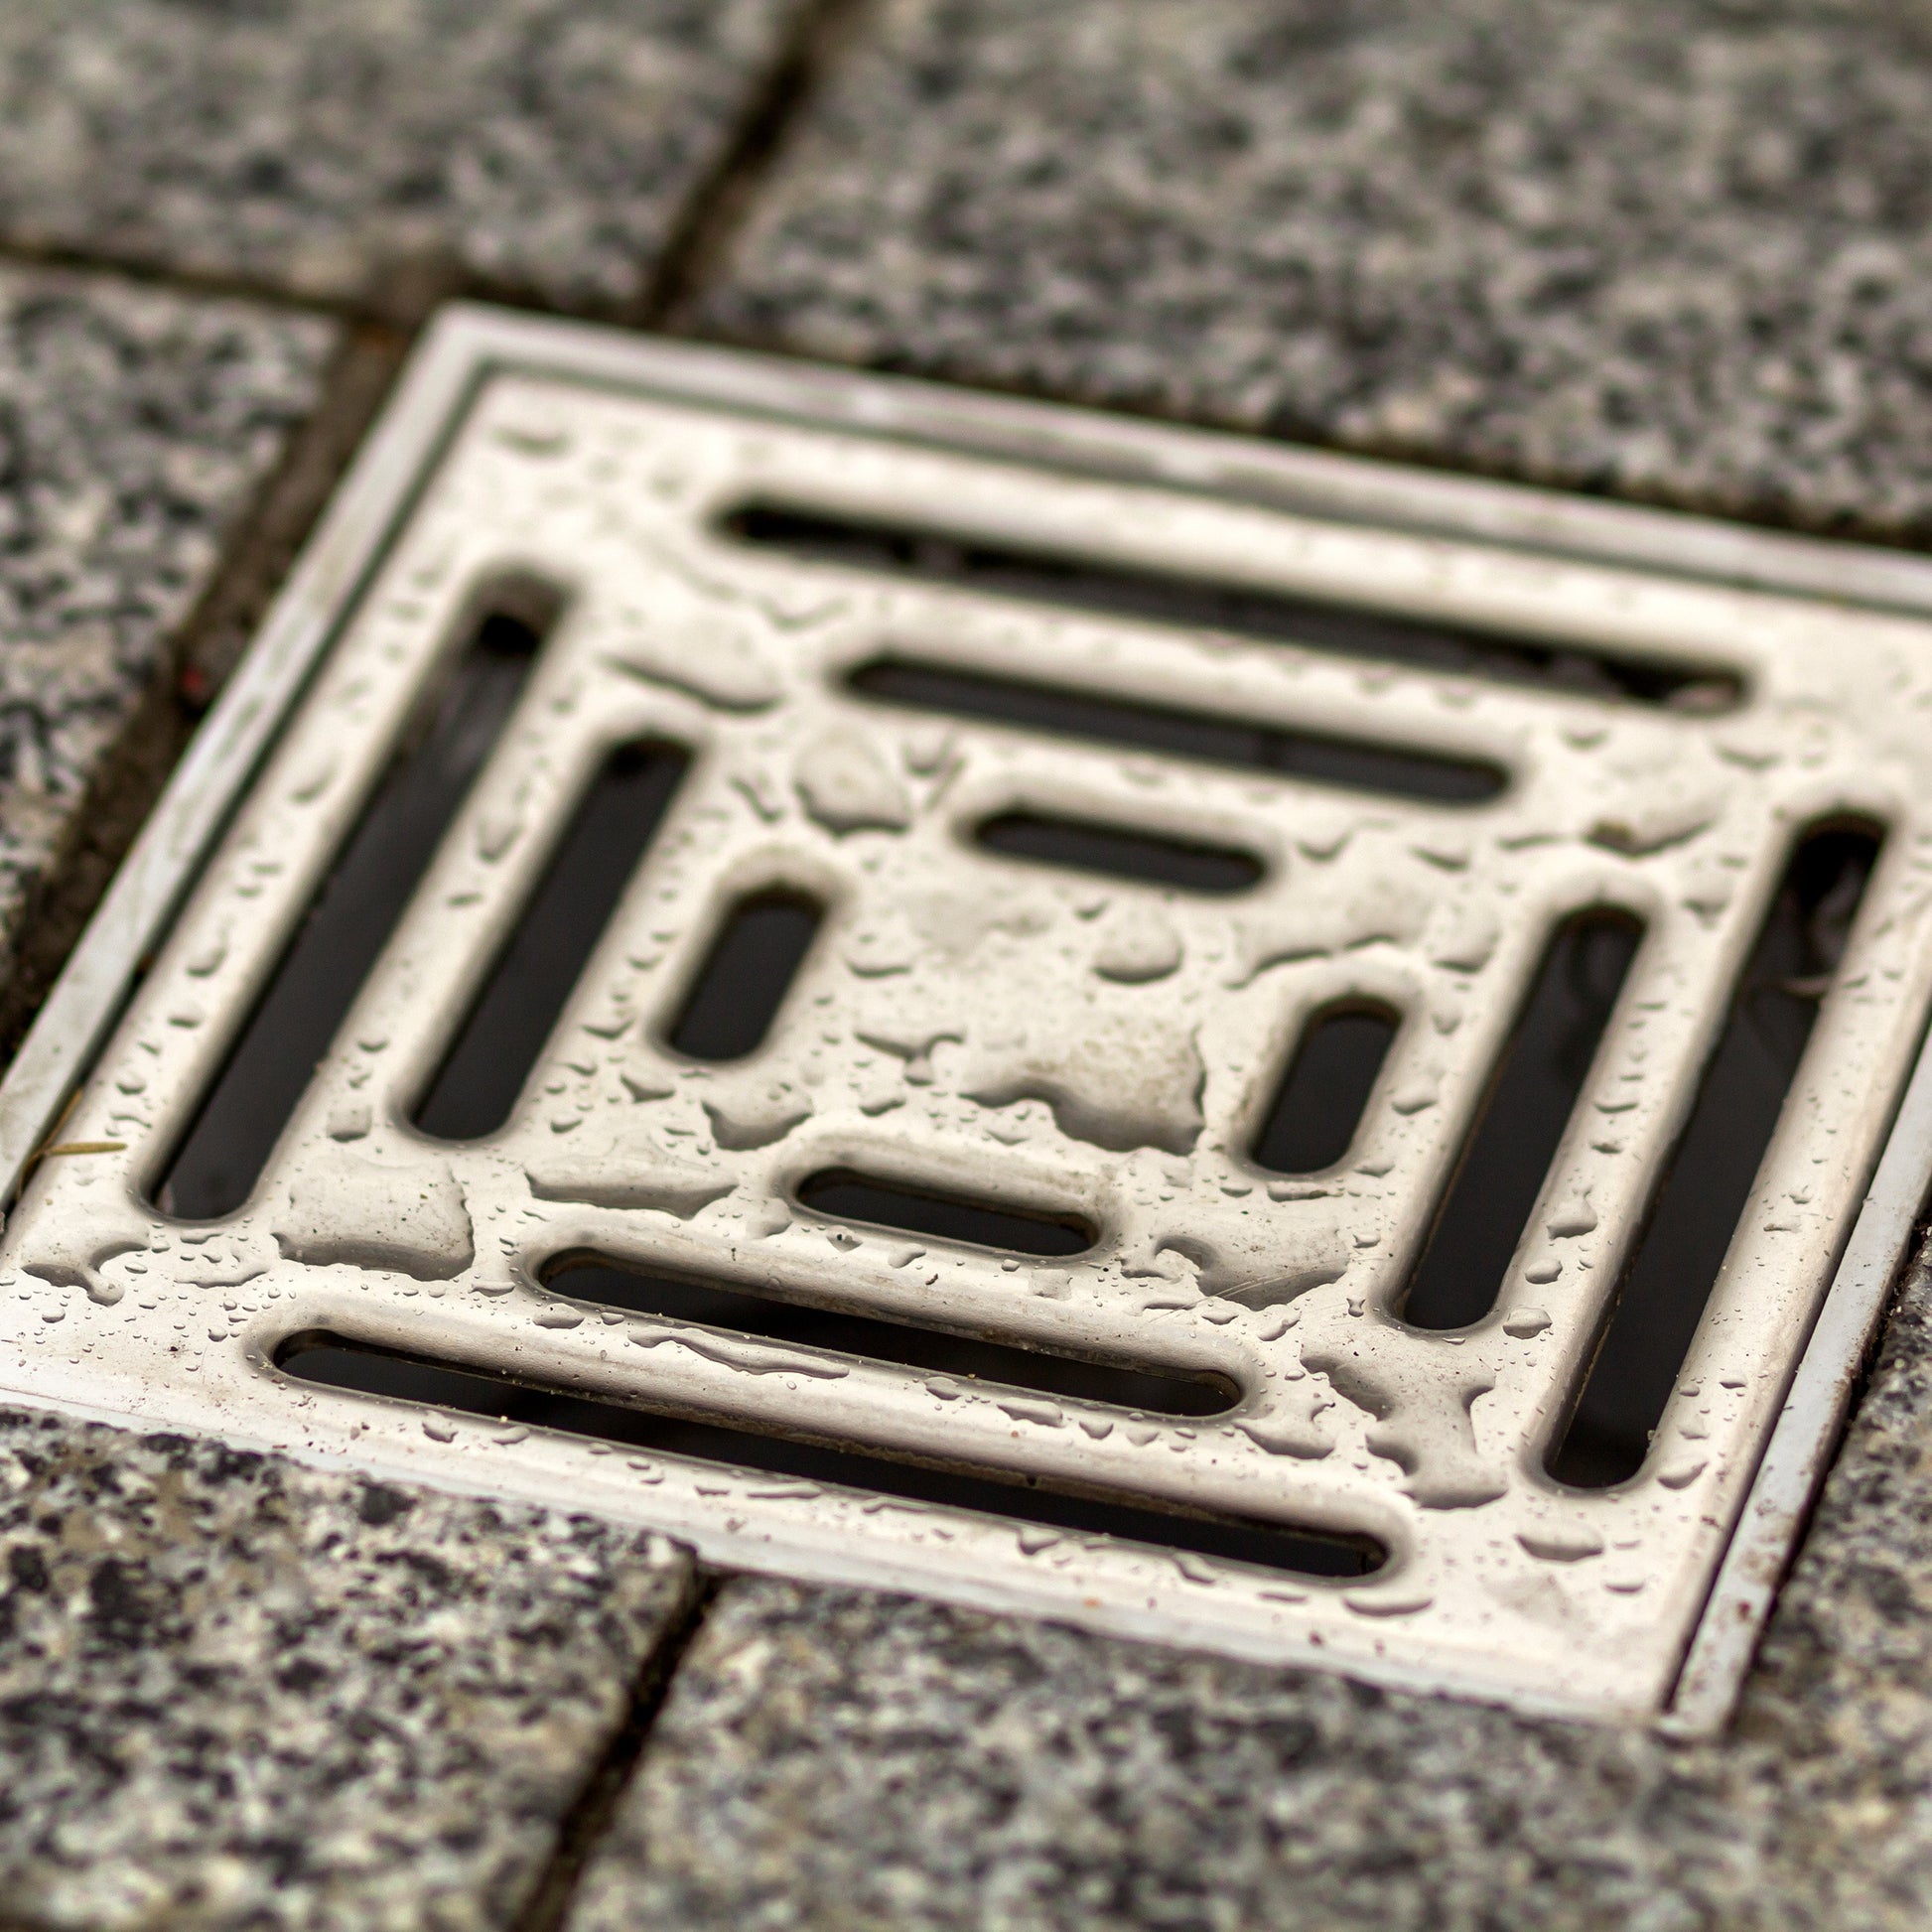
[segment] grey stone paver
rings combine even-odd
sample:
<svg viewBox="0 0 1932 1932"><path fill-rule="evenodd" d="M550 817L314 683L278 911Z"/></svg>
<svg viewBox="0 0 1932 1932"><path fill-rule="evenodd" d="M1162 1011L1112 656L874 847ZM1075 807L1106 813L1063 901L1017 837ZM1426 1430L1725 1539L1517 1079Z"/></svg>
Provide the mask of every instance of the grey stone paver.
<svg viewBox="0 0 1932 1932"><path fill-rule="evenodd" d="M636 299L691 191L711 172L778 54L799 0L13 0L0 11L0 239L15 247L51 248L414 313L445 288L468 286L529 294L564 308L613 308Z"/></svg>
<svg viewBox="0 0 1932 1932"><path fill-rule="evenodd" d="M1828 0L874 0L692 318L705 330L783 347L1805 524L1932 535L1932 7ZM1932 1283L1916 1280L1728 1742L1696 1748L1160 1651L897 1598L754 1581L727 1585L571 1912L569 1932L789 1928L1392 1928L1394 1932L1915 1928L1932 1920ZM689 1579L680 1559L611 1529L36 1419L0 1418L0 1922L94 1928L511 1926ZM629 311L770 70L801 0L25 0L0 10L0 241L413 315L443 287L492 288L583 311ZM83 277L3 274L0 297L0 947L5 945L222 547L318 389L337 332L311 317Z"/></svg>
<svg viewBox="0 0 1932 1932"><path fill-rule="evenodd" d="M642 1658L685 1599L690 1569L669 1544L579 1519L407 1490L200 1443L0 1411L0 1921L82 1932L332 1927L346 1932L457 1932L513 1925L556 1845L558 1826L625 1714Z"/></svg>
<svg viewBox="0 0 1932 1932"><path fill-rule="evenodd" d="M1923 536L1932 525L1932 8L1918 0L882 0L876 24L795 134L700 316L712 330L801 350L1753 515Z"/></svg>
<svg viewBox="0 0 1932 1932"><path fill-rule="evenodd" d="M1637 1932L1857 1932L1923 1927L1932 1916L1932 1272L1921 1266L1891 1326L1883 1359L1767 1642L1730 1740L1676 1746L1650 1732L1523 1720L1478 1706L1373 1691L1334 1678L1275 1672L887 1596L761 1581L732 1585L687 1658L610 1838L589 1873L568 1932L925 1932L926 1928L1328 1932L1549 1932L1617 1927Z"/></svg>
<svg viewBox="0 0 1932 1932"><path fill-rule="evenodd" d="M0 971L5 969L38 886L71 840L85 795L163 665L171 637L210 584L223 549L302 419L316 404L340 329L326 320L239 302L197 299L100 276L0 270Z"/></svg>

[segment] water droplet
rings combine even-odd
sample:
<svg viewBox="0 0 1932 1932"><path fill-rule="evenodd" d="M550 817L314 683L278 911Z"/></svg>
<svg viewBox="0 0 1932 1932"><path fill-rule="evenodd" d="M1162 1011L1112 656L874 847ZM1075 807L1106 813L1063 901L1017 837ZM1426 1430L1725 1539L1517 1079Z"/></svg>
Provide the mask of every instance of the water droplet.
<svg viewBox="0 0 1932 1932"><path fill-rule="evenodd" d="M1404 1616L1418 1613L1430 1607L1434 1599L1431 1593L1413 1592L1406 1594L1377 1595L1349 1594L1343 1600L1349 1609L1361 1615L1379 1618Z"/></svg>
<svg viewBox="0 0 1932 1932"><path fill-rule="evenodd" d="M421 1426L424 1434L434 1441L447 1444L455 1440L457 1433L456 1424L445 1416L432 1414L423 1418Z"/></svg>
<svg viewBox="0 0 1932 1932"><path fill-rule="evenodd" d="M1183 956L1182 941L1167 918L1152 908L1134 907L1124 911L1103 928L1091 969L1101 978L1121 984L1134 985L1150 983L1168 977L1177 969Z"/></svg>
<svg viewBox="0 0 1932 1932"><path fill-rule="evenodd" d="M486 863L498 863L508 852L524 830L521 818L513 815L484 813L478 821L476 838L479 856Z"/></svg>
<svg viewBox="0 0 1932 1932"><path fill-rule="evenodd" d="M1002 1399L997 1406L1012 1419L1046 1428L1059 1428L1064 1426L1066 1419L1060 1408L1053 1403L1023 1398Z"/></svg>
<svg viewBox="0 0 1932 1932"><path fill-rule="evenodd" d="M911 804L902 782L870 740L848 730L833 730L819 736L801 752L794 765L793 783L809 814L837 835L865 829L902 831L911 821Z"/></svg>
<svg viewBox="0 0 1932 1932"><path fill-rule="evenodd" d="M1568 1527L1519 1531L1517 1541L1526 1552L1539 1560L1563 1563L1573 1563L1600 1555L1604 1546L1601 1538L1589 1530Z"/></svg>
<svg viewBox="0 0 1932 1932"><path fill-rule="evenodd" d="M1552 1239L1576 1238L1592 1233L1598 1224L1597 1217L1587 1195L1584 1194L1561 1205L1553 1214L1548 1224L1548 1232Z"/></svg>
<svg viewBox="0 0 1932 1932"><path fill-rule="evenodd" d="M1511 1311L1504 1318L1501 1324L1504 1333L1516 1339L1529 1339L1551 1328L1552 1318L1544 1309L1532 1307L1525 1307Z"/></svg>
<svg viewBox="0 0 1932 1932"><path fill-rule="evenodd" d="M309 765L293 787L291 795L298 802L305 803L312 802L326 790L335 776L339 764L333 757L315 761Z"/></svg>

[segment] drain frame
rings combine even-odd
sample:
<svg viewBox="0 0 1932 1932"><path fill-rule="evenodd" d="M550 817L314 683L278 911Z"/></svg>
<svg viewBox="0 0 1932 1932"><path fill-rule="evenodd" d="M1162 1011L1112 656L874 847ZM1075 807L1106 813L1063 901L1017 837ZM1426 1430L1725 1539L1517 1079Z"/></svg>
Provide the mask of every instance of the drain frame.
<svg viewBox="0 0 1932 1932"><path fill-rule="evenodd" d="M1397 532L1454 554L1475 551L1649 573L1682 584L1798 601L1813 613L1932 616L1932 567L1898 555L1064 409L615 334L463 305L441 314L225 693L207 719L0 1087L0 1179L11 1202L49 1154L46 1147L260 767L481 394L506 375L838 430L908 450L949 450L1063 477L1163 491L1176 502L1239 504L1347 529ZM1733 1486L1738 1508L1702 1608L1644 1687L1517 1682L1479 1655L1404 1658L1387 1621L1336 1616L1337 1629L1230 1627L1188 1599L1217 1586L1181 1572L1177 1590L1140 1600L1090 1594L1108 1566L1090 1550L1078 1587L932 1565L921 1527L896 1534L857 1497L839 1502L809 1535L738 1518L614 1479L585 1487L582 1457L548 1443L524 1454L514 1482L481 1475L403 1418L359 1414L355 1426L303 1433L263 1406L238 1417L172 1380L144 1390L123 1376L103 1402L100 1377L15 1362L0 1372L10 1394L144 1425L173 1420L314 1458L349 1454L369 1467L450 1486L592 1506L688 1536L714 1562L939 1592L996 1608L1065 1616L1125 1634L1193 1643L1272 1661L1316 1663L1409 1688L1449 1691L1586 1717L1650 1720L1695 1735L1723 1727L1798 1531L1815 1493L1932 1175L1932 1051L1919 1044L1889 1124L1874 1123L1881 1152L1751 1476ZM288 1326L368 1328L367 1310L333 1282L234 1336L238 1347L266 1350ZM432 1345L458 1363L424 1309L396 1308L380 1323L397 1347ZM1407 1531L1395 1520L1369 1526L1401 1557ZM1525 614L1503 609L1497 622L1537 636Z"/></svg>

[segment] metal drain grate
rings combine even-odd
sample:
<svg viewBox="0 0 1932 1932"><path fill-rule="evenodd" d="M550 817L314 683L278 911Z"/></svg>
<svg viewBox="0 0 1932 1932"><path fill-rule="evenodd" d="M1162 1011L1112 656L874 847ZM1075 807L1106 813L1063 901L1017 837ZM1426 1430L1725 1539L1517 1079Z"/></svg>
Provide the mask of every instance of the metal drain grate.
<svg viewBox="0 0 1932 1932"><path fill-rule="evenodd" d="M1932 990L1932 813L1919 778L1932 696L1932 578L1907 562L1070 413L462 311L443 322L256 649L182 772L0 1095L0 1153L21 1182L0 1276L9 1385L29 1397L653 1521L724 1563L894 1586L1554 1709L1711 1723L1725 1710L1924 1185L1931 1087L1905 1088Z"/></svg>

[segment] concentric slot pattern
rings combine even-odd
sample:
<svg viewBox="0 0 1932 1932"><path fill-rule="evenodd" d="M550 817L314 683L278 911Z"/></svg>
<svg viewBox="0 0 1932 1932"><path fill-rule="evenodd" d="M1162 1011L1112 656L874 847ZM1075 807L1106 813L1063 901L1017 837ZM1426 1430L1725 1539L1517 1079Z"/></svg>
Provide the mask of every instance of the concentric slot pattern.
<svg viewBox="0 0 1932 1932"><path fill-rule="evenodd" d="M1643 1714L1663 1702L1879 1146L1932 990L1923 748L1932 638L1908 620L1287 510L1212 489L1111 481L819 423L500 370L482 381L60 1130L8 1222L0 1318L22 1384L45 1396L625 1515L694 1540L716 1561L905 1586L1146 1633L1573 1710ZM369 798L480 587L535 569L570 601L242 1206L215 1224L158 1215L142 1186L180 1138ZM1808 827L1857 823L1884 836L1641 1466L1614 1488L1566 1487L1546 1472L1794 845ZM1629 934L1460 1327L1406 1321L1403 1304L1559 931L1597 908ZM621 746L679 747L690 762L568 952L570 992L476 1120L509 1107L481 1140L410 1121L519 945L598 775ZM904 1349L822 1346L574 1295L543 1271L580 1252L636 1276L1234 1394L1200 1414L934 1372ZM1503 776L1480 800L1369 791L1289 760L1278 769L865 688L864 667L915 658L978 692L1050 682L1117 715L1238 721L1258 742L1362 746ZM719 520L745 502L806 505L831 523L948 530L958 546L1217 586L1291 614L1261 636L1155 608L1076 608L1015 584L743 540ZM1618 669L1613 689L1353 657L1292 616L1355 597L1382 617ZM1339 1080L1332 1138L1291 1158L1272 1123L1303 1043L1346 1014L1383 1016L1376 1065ZM794 940L736 1030L685 1031L745 908L792 908ZM1018 822L1245 862L1224 890L986 836ZM305 1337L413 1370L402 1382L275 1367ZM1254 1526L1380 1566L1248 1560ZM1101 1512L1040 1527L1039 1496ZM780 1477L804 1451L851 1459Z"/></svg>

